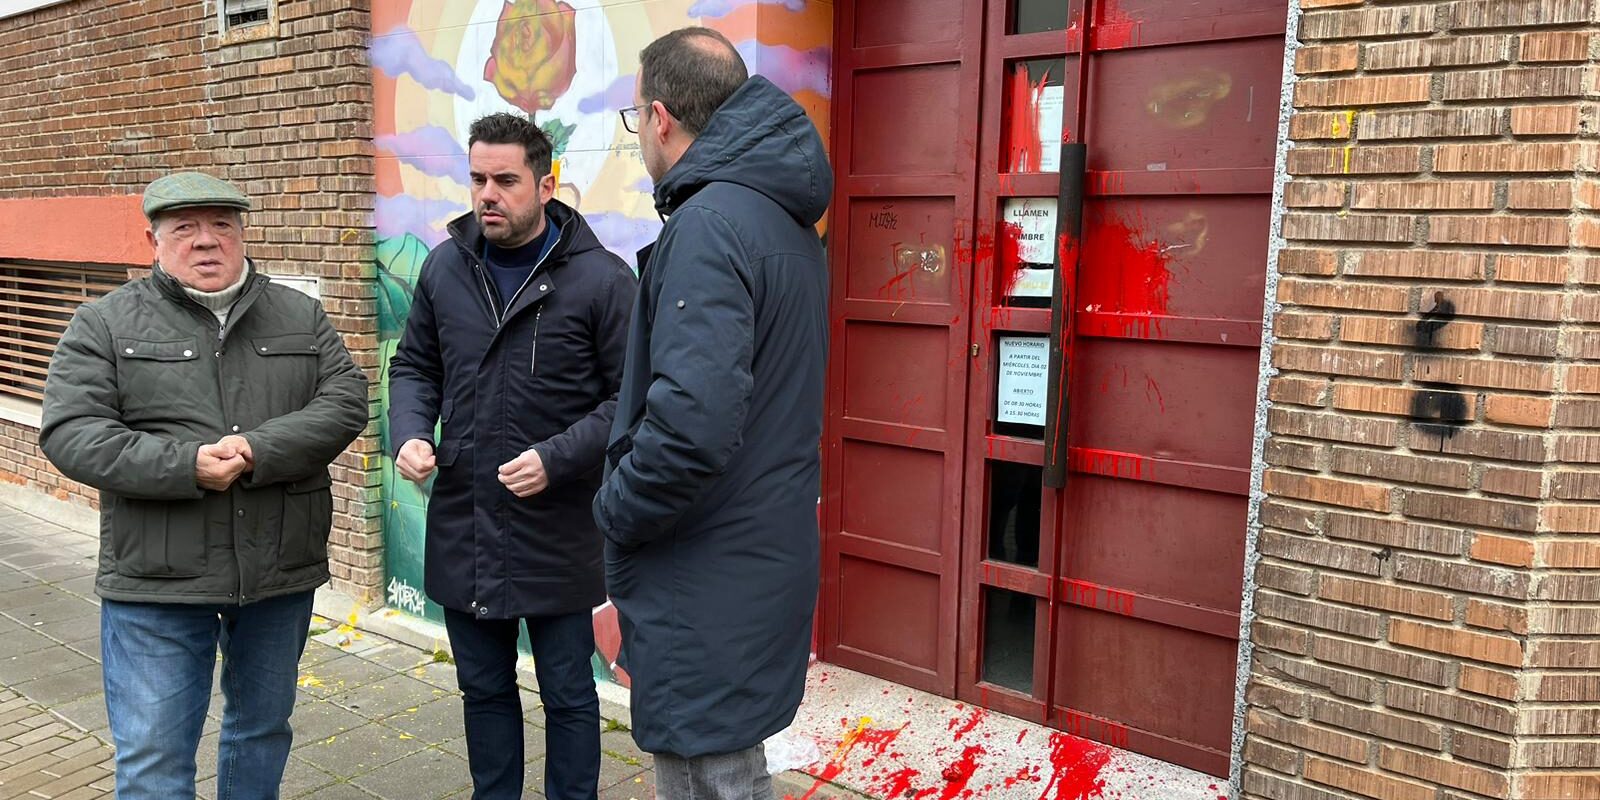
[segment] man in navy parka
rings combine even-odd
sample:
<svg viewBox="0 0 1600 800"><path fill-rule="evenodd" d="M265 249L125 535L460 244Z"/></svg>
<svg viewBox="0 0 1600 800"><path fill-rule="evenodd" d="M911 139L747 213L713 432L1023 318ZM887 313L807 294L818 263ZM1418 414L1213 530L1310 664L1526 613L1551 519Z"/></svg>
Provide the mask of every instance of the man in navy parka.
<svg viewBox="0 0 1600 800"><path fill-rule="evenodd" d="M740 55L724 37L704 28L687 28L664 36L643 51L634 107L623 110L624 124L637 134L665 228L655 245L640 254L641 275L618 404L607 453L608 475L594 503L595 519L606 538L607 589L622 619L622 664L631 675L634 736L640 748L655 755L660 798L771 798L761 742L793 721L804 688L818 578L817 505L827 337L827 268L816 226L832 195L832 176L820 136L800 105L763 77L749 78Z"/></svg>

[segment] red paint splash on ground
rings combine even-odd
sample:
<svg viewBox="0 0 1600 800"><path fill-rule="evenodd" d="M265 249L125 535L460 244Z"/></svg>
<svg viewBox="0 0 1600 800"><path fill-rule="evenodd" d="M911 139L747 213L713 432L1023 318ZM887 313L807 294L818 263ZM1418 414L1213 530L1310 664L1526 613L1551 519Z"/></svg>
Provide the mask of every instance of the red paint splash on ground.
<svg viewBox="0 0 1600 800"><path fill-rule="evenodd" d="M1051 735L1050 761L1053 771L1039 800L1090 800L1104 797L1105 780L1100 775L1111 759L1111 749L1101 744L1060 733Z"/></svg>
<svg viewBox="0 0 1600 800"><path fill-rule="evenodd" d="M978 767L978 756L987 753L981 745L967 746L957 761L947 766L941 773L947 784L939 796L940 800L951 800L964 792L968 783ZM971 796L971 792L966 792L965 796Z"/></svg>
<svg viewBox="0 0 1600 800"><path fill-rule="evenodd" d="M986 716L986 709L979 707L974 707L972 712L964 722L958 717L951 720L951 726L954 730L956 724L960 723L961 727L955 730L954 741L959 742L965 736L973 731Z"/></svg>

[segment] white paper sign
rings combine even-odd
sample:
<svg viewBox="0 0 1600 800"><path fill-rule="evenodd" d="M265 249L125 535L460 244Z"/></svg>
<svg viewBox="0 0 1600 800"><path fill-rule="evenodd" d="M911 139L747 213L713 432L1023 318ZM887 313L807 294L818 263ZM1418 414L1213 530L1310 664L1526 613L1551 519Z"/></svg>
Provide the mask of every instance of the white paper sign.
<svg viewBox="0 0 1600 800"><path fill-rule="evenodd" d="M274 276L267 276L274 282L296 290L313 298L320 300L320 279L315 276Z"/></svg>
<svg viewBox="0 0 1600 800"><path fill-rule="evenodd" d="M1009 287L1008 297L1052 297L1055 254L1053 244L1055 239L1058 202L1057 198L1007 198L1003 208L1003 222L1017 226L1018 252L1023 267L1014 284ZM1027 268L1032 264L1038 268Z"/></svg>
<svg viewBox="0 0 1600 800"><path fill-rule="evenodd" d="M1060 150L1064 124L1064 86L1044 86L1038 105L1041 165L1040 172L1060 172Z"/></svg>
<svg viewBox="0 0 1600 800"><path fill-rule="evenodd" d="M999 342L999 356L997 412L997 422L1042 426L1045 424L1048 382L1049 342L1048 337L1000 337Z"/></svg>

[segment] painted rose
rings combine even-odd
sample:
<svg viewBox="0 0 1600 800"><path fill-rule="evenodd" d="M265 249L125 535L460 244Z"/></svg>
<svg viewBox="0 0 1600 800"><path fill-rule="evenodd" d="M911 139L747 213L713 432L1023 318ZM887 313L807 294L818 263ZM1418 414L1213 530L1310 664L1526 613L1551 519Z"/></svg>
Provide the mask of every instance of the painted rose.
<svg viewBox="0 0 1600 800"><path fill-rule="evenodd" d="M547 110L570 88L576 69L575 11L568 3L557 0L517 0L505 6L498 22L490 56L485 66L484 78L495 86L502 97L512 104L530 113Z"/></svg>

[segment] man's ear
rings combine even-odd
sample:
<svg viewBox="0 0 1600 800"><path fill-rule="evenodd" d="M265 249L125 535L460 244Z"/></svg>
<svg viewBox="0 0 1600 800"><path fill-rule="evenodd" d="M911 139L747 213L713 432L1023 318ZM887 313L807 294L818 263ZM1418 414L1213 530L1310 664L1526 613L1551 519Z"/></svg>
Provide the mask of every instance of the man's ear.
<svg viewBox="0 0 1600 800"><path fill-rule="evenodd" d="M651 101L651 125L658 139L664 143L677 123L661 101Z"/></svg>
<svg viewBox="0 0 1600 800"><path fill-rule="evenodd" d="M153 251L157 247L157 243L154 228L154 223L152 226L146 229L145 233L146 233L147 240Z"/></svg>
<svg viewBox="0 0 1600 800"><path fill-rule="evenodd" d="M554 196L558 187L554 172L545 174L540 180L539 185L539 195L541 205L549 202Z"/></svg>

